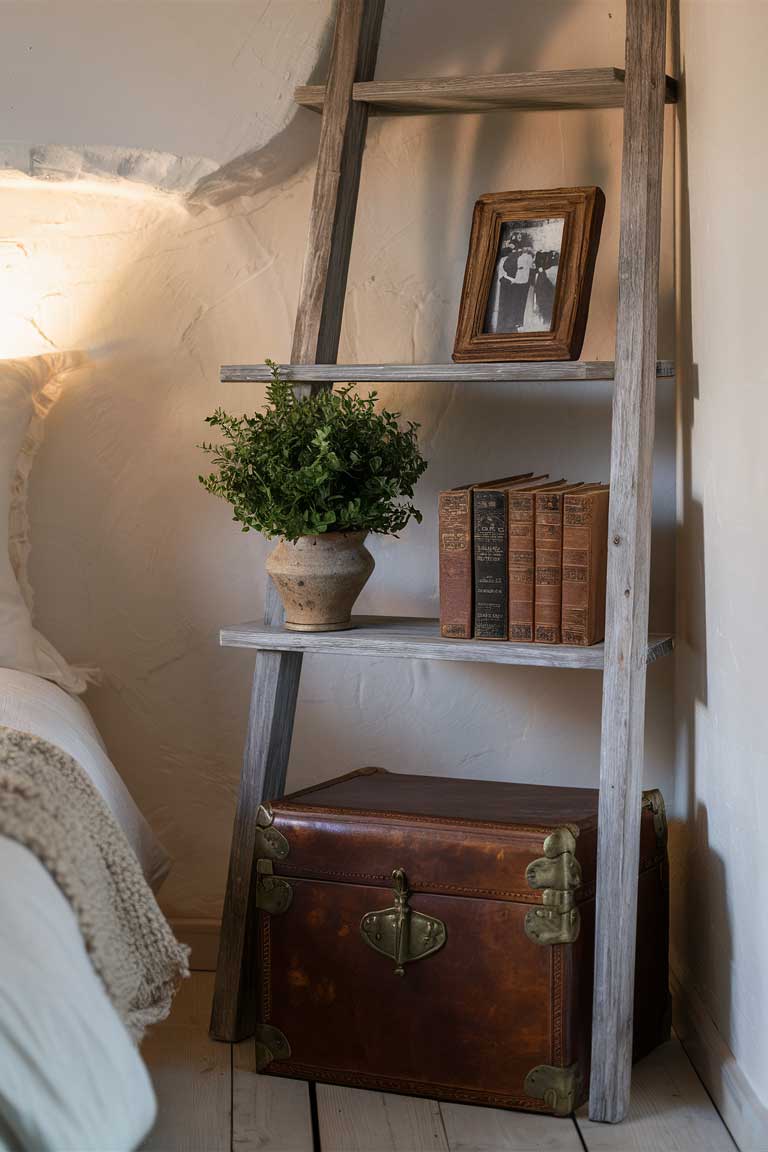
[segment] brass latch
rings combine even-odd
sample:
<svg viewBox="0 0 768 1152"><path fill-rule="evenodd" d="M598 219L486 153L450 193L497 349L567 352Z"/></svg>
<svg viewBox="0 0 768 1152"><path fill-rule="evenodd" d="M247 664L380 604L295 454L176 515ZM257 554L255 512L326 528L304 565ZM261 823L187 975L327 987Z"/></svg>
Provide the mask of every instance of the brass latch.
<svg viewBox="0 0 768 1152"><path fill-rule="evenodd" d="M256 843L256 882L254 888L254 902L257 908L273 915L285 912L291 904L293 892L289 882L274 875L273 860L284 860L289 852L289 845L287 840L279 830L273 827L273 812L266 806L260 805L257 814Z"/></svg>
<svg viewBox="0 0 768 1152"><path fill-rule="evenodd" d="M361 918L360 929L363 938L370 947L395 961L394 973L403 977L405 964L421 959L439 950L446 943L446 925L439 919L412 910L408 903L410 895L405 872L398 867L392 874L395 903L393 907L367 913Z"/></svg>
<svg viewBox="0 0 768 1152"><path fill-rule="evenodd" d="M537 1066L527 1074L524 1084L524 1091L528 1096L544 1101L545 1106L556 1116L566 1116L573 1112L582 1090L582 1078L576 1063L566 1068L544 1065Z"/></svg>
<svg viewBox="0 0 768 1152"><path fill-rule="evenodd" d="M581 869L575 855L577 828L564 826L555 830L543 841L544 857L531 861L526 870L526 879L531 888L542 889L542 905L529 909L525 918L525 930L528 937L542 945L570 943L577 939L580 927L580 913L575 903L574 890L581 885Z"/></svg>

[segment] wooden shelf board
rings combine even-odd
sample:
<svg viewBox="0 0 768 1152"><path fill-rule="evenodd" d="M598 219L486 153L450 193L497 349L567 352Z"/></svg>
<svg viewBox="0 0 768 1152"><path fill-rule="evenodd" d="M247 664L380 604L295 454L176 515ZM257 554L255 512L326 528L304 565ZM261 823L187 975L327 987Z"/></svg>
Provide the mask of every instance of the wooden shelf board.
<svg viewBox="0 0 768 1152"><path fill-rule="evenodd" d="M255 622L222 629L220 637L222 646L281 651L301 651L327 654L340 653L359 656L428 659L567 668L603 669L604 661L604 644L586 647L472 640L441 639L438 619L413 617L360 616L352 618L356 627L346 631L319 633L291 632L280 626L270 626ZM648 647L648 663L672 652L674 639L668 635L650 635Z"/></svg>
<svg viewBox="0 0 768 1152"><path fill-rule="evenodd" d="M474 113L502 109L533 110L558 110L623 107L625 96L624 70L616 68L605 67L586 69L386 81L357 82L353 87L353 101L368 104L370 114ZM297 87L294 98L298 104L316 112L322 112L325 93L323 84ZM677 101L677 81L670 77L666 77L666 103Z"/></svg>
<svg viewBox="0 0 768 1152"><path fill-rule="evenodd" d="M614 361L548 361L546 362L413 364L284 364L279 367L283 378L294 383L357 383L420 382L471 383L500 382L504 383L585 380L614 380ZM223 365L220 371L221 382L267 382L271 377L270 371L264 364L248 365ZM669 378L675 375L674 361L657 361L657 378Z"/></svg>

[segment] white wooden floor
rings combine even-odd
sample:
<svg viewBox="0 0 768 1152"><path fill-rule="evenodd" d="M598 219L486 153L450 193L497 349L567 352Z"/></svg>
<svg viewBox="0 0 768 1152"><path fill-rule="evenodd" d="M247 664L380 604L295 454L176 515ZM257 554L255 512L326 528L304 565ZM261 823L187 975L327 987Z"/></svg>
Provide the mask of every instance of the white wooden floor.
<svg viewBox="0 0 768 1152"><path fill-rule="evenodd" d="M233 1046L212 1042L207 1035L214 974L199 972L183 985L170 1018L148 1036L142 1051L151 1070L159 1102L159 1121L144 1146L144 1152L503 1152L726 1152L734 1152L735 1146L679 1043L673 1040L634 1068L631 1117L621 1126L591 1124L584 1109L573 1119L556 1119L320 1085L316 1087L316 1135L313 1131L310 1091L305 1083L255 1075L252 1041Z"/></svg>

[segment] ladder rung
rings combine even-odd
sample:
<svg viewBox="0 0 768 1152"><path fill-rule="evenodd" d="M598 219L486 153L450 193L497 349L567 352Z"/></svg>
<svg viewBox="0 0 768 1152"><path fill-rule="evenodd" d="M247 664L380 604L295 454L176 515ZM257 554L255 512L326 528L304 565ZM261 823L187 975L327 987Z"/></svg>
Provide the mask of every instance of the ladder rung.
<svg viewBox="0 0 768 1152"><path fill-rule="evenodd" d="M282 377L294 383L358 383L421 382L472 383L499 382L503 383L584 380L614 380L614 361L553 361L548 362L413 364L284 364L279 366ZM221 382L265 382L271 378L270 370L263 364L248 365L225 365L220 368ZM657 361L657 377L666 378L675 376L674 361Z"/></svg>
<svg viewBox="0 0 768 1152"><path fill-rule="evenodd" d="M360 82L353 85L353 101L368 103L371 114L470 113L501 109L536 110L555 110L623 107L625 90L623 69L600 68L406 80ZM295 92L296 103L322 113L325 91L324 85L299 86ZM669 75L666 79L666 103L677 101L677 81Z"/></svg>

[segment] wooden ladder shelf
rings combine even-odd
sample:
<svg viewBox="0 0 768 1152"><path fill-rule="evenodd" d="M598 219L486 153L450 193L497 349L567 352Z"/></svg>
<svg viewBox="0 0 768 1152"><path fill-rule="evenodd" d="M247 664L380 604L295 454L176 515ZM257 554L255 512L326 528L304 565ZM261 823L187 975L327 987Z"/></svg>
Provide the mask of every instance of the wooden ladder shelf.
<svg viewBox="0 0 768 1152"><path fill-rule="evenodd" d="M652 461L656 378L673 376L673 364L656 360L664 103L676 99L676 82L665 75L666 0L627 0L626 68L380 82L373 80L384 0L339 0L327 84L297 89L297 102L322 114L317 170L291 359L283 368L300 397L338 381L499 382L602 379L614 381L606 639L593 649L441 640L436 620L361 618L358 630L343 634L298 634L281 629L281 607L270 581L264 622L225 629L221 643L257 649L249 722L229 866L211 1030L216 1038L234 1042L253 1034L256 1017L254 935L250 918L257 808L262 801L283 794L304 651L603 669L596 930L590 1116L594 1120L620 1122L628 1110L631 1068L634 958L647 662L672 650L671 636L648 636ZM624 106L619 285L615 363L336 365L360 174L368 114L474 113L497 108L534 109L599 108ZM266 369L255 365L222 368L222 380L266 380Z"/></svg>

